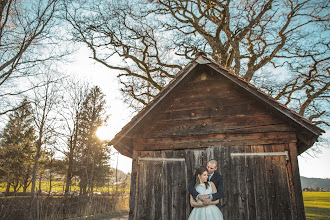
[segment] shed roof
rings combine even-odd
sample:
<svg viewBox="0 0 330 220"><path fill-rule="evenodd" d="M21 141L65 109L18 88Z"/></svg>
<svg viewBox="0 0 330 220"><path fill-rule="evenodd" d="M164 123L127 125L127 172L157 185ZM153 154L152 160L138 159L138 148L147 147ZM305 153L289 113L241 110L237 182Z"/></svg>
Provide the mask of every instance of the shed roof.
<svg viewBox="0 0 330 220"><path fill-rule="evenodd" d="M286 119L295 127L297 128L297 141L298 153L300 154L312 146L317 140L317 139L324 131L313 124L308 120L277 101L240 77L221 67L210 59L203 55L199 55L181 70L177 75L155 98L152 102L151 102L134 117L133 117L129 123L125 125L122 129L110 142L121 154L132 158L133 150L129 143L134 135L131 134L132 130L138 126L144 118L153 112L154 108L162 102L180 82L196 68L200 65L206 65L224 77L228 79L249 93L254 97L262 102L271 109L280 114Z"/></svg>

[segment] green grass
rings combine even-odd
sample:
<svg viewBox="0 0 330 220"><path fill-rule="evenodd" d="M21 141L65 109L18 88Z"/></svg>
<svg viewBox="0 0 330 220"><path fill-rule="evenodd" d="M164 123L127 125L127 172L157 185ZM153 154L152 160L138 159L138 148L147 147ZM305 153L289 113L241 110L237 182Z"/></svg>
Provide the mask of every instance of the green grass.
<svg viewBox="0 0 330 220"><path fill-rule="evenodd" d="M305 208L306 218L308 220L329 220L330 218L330 192L303 192L304 204Z"/></svg>

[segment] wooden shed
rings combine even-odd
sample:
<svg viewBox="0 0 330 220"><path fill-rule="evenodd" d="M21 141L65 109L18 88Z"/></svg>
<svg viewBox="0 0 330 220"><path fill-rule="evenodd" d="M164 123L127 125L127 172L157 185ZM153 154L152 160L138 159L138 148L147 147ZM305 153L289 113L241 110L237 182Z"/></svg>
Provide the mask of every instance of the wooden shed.
<svg viewBox="0 0 330 220"><path fill-rule="evenodd" d="M187 186L196 168L203 165L210 159L217 159L219 171L223 175L225 196L222 210L225 220L257 219L264 220L300 220L305 219L304 209L297 156L313 145L323 130L313 125L307 120L237 76L219 66L204 55L200 55L177 74L176 78L169 83L154 100L133 118L115 137L111 142L120 153L132 158L132 168L129 219L146 220L162 219L167 220L183 220L187 219L191 210Z"/></svg>

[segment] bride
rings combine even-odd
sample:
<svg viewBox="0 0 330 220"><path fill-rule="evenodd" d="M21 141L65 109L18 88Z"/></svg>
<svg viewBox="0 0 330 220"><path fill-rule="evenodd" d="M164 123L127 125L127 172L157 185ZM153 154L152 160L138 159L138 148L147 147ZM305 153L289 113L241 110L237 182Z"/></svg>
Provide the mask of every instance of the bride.
<svg viewBox="0 0 330 220"><path fill-rule="evenodd" d="M220 209L215 205L219 203L219 200L213 201L209 201L203 203L202 201L198 200L197 201L193 199L192 195L190 195L190 205L194 208L190 214L188 220L223 220L223 216L220 210ZM197 191L200 195L203 195L208 194L206 195L212 194L217 192L217 190L213 182L208 182L208 173L206 167L202 167L196 170L196 183L195 187Z"/></svg>

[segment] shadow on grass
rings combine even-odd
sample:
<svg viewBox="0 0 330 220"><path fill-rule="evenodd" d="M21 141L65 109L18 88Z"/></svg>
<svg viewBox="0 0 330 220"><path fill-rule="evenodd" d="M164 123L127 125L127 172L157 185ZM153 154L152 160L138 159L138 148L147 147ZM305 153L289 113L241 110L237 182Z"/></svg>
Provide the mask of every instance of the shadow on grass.
<svg viewBox="0 0 330 220"><path fill-rule="evenodd" d="M330 209L324 208L315 207L311 207L305 206L306 219L309 220L329 220L330 218Z"/></svg>
<svg viewBox="0 0 330 220"><path fill-rule="evenodd" d="M107 220L113 218L117 218L121 217L125 215L128 215L129 211L127 210L124 210L120 211L115 211L107 213L97 214L93 216L73 218L67 219L68 220Z"/></svg>

